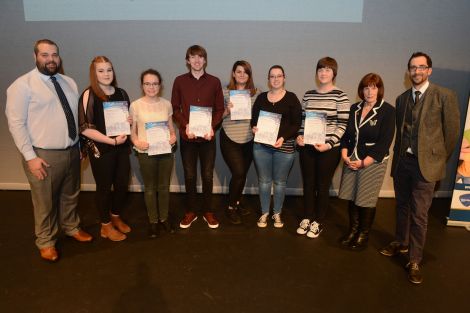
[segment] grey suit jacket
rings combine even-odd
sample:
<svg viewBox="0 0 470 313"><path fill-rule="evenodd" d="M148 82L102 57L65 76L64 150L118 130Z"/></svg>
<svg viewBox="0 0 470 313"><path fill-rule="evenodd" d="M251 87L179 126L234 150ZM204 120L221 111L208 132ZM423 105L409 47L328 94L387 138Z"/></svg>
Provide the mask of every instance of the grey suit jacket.
<svg viewBox="0 0 470 313"><path fill-rule="evenodd" d="M417 154L420 171L425 180L432 182L438 181L444 178L446 173L446 163L456 145L460 131L460 116L458 100L455 92L443 87L430 83L430 84L424 95L423 103L418 132L418 148ZM412 101L412 90L409 89L396 98L396 126L397 128L392 165L391 175L394 176L397 170L399 158L405 154L404 148L401 144L402 140L407 101Z"/></svg>

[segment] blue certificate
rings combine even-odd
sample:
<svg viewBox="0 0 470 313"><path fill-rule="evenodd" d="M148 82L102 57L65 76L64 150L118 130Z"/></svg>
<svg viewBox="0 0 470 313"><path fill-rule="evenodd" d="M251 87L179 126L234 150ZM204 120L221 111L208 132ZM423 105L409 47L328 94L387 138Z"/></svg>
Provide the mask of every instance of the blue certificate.
<svg viewBox="0 0 470 313"><path fill-rule="evenodd" d="M112 102L103 102L104 116L105 120L106 134L108 136L116 136L124 134L126 135L130 135L130 125L127 119L129 115L127 101L114 101Z"/></svg>
<svg viewBox="0 0 470 313"><path fill-rule="evenodd" d="M305 113L304 136L304 143L312 145L317 144L324 144L326 137L326 121L327 115L323 112L308 111Z"/></svg>
<svg viewBox="0 0 470 313"><path fill-rule="evenodd" d="M258 117L257 126L257 131L255 134L254 140L255 142L273 145L276 143L278 136L280 124L282 116L281 114L274 113L261 110Z"/></svg>
<svg viewBox="0 0 470 313"><path fill-rule="evenodd" d="M250 90L230 90L230 101L233 106L230 110L231 120L244 120L251 119L251 115L252 107L251 103Z"/></svg>
<svg viewBox="0 0 470 313"><path fill-rule="evenodd" d="M212 107L190 105L189 131L189 132L194 134L197 137L204 137L206 134L210 134L212 127L211 125L212 121Z"/></svg>
<svg viewBox="0 0 470 313"><path fill-rule="evenodd" d="M149 156L152 155L171 153L171 146L169 142L170 134L167 120L162 122L149 122L145 123L145 128L147 141L149 145L148 151L147 152Z"/></svg>

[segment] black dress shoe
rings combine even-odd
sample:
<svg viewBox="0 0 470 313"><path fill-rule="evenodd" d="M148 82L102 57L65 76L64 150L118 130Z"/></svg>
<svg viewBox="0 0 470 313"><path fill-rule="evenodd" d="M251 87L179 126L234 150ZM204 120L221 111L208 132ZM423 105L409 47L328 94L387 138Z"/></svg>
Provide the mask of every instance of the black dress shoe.
<svg viewBox="0 0 470 313"><path fill-rule="evenodd" d="M359 232L357 236L350 244L350 248L354 250L362 250L366 248L368 244L368 233L360 232Z"/></svg>
<svg viewBox="0 0 470 313"><path fill-rule="evenodd" d="M172 223L170 223L168 219L164 221L160 221L161 228L166 232L172 234L176 233L175 232L175 228Z"/></svg>
<svg viewBox="0 0 470 313"><path fill-rule="evenodd" d="M238 212L241 216L246 216L251 214L251 211L248 209L244 207L240 204L237 204L236 208Z"/></svg>
<svg viewBox="0 0 470 313"><path fill-rule="evenodd" d="M404 254L408 253L408 247L406 246L401 245L400 243L396 241L392 241L390 244L383 248L379 250L379 253L385 256L389 256L390 257L395 256L400 254Z"/></svg>
<svg viewBox="0 0 470 313"><path fill-rule="evenodd" d="M356 231L358 230L351 230L348 234L342 237L340 242L342 246L347 247L354 243L358 232Z"/></svg>
<svg viewBox="0 0 470 313"><path fill-rule="evenodd" d="M149 228L149 235L148 233L149 238L155 238L159 237L160 234L159 225L158 223L150 223Z"/></svg>
<svg viewBox="0 0 470 313"><path fill-rule="evenodd" d="M235 225L241 224L242 222L240 217L237 212L238 211L234 208L229 207L229 208L226 209L226 215L231 223Z"/></svg>
<svg viewBox="0 0 470 313"><path fill-rule="evenodd" d="M417 263L411 262L407 264L408 274L408 278L411 283L416 284L421 284L423 281L423 277L420 271L419 264Z"/></svg>

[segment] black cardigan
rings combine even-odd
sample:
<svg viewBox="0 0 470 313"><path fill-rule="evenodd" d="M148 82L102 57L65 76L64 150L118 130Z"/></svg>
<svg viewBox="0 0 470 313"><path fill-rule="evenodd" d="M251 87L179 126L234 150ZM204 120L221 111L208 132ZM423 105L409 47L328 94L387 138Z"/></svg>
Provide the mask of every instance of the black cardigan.
<svg viewBox="0 0 470 313"><path fill-rule="evenodd" d="M302 111L300 103L296 95L292 92L286 91L286 95L274 105L267 99L267 92L261 93L256 99L252 109L252 116L251 125L252 127L257 125L260 109L268 112L277 113L282 115L278 136L278 138L283 137L285 141L295 138L301 126Z"/></svg>
<svg viewBox="0 0 470 313"><path fill-rule="evenodd" d="M363 101L353 104L350 110L348 124L344 135L341 140L341 148L347 148L348 152L348 157L354 155L356 159L362 160L369 156L378 162L382 162L384 158L388 157L390 148L395 132L395 108L388 103L382 100L381 103L377 102L361 123L360 120L364 103Z"/></svg>

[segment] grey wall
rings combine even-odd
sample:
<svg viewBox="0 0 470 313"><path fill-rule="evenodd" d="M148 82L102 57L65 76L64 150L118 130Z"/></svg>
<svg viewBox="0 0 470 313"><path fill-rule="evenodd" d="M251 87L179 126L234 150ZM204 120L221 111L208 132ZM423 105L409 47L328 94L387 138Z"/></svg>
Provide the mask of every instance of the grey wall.
<svg viewBox="0 0 470 313"><path fill-rule="evenodd" d="M364 0L363 23L307 22L267 22L117 21L25 22L22 1L1 1L0 32L2 47L0 51L0 91L1 108L4 112L6 88L19 76L33 68L32 46L35 40L46 37L56 41L60 47L66 73L77 81L80 89L84 89L88 82L88 65L95 55L106 55L113 61L120 86L127 90L133 100L140 96L138 77L140 72L149 67L154 67L162 73L165 86L164 97L171 98L171 86L175 77L186 71L184 57L187 47L196 43L204 46L208 52L208 72L219 77L224 85L228 80L232 63L239 59L247 59L253 66L255 83L266 91L267 69L274 64L283 64L287 75L287 89L293 91L300 99L306 90L314 88L314 71L317 59L327 55L336 58L339 63L337 85L345 90L353 101L357 100L356 88L361 77L368 72L380 73L385 83L385 99L390 103L409 86L406 79L406 62L413 51L421 50L430 54L434 64L432 81L458 91L462 112L466 111L468 93L470 84L470 41L468 40L470 0L445 1L437 0L392 1L386 0ZM0 114L0 189L27 189L28 185L21 166L20 157L9 134L4 114ZM214 192L225 192L230 175L219 152L216 161ZM296 161L288 182L288 193L295 194L301 192L301 175ZM179 153L172 181L172 190L177 191L184 183ZM82 182L84 189L94 189L94 182L89 166L85 161ZM137 164L132 156L133 172L132 189L139 190L141 183ZM392 179L387 175L382 188L381 196L393 196ZM255 173L252 167L247 183L252 192L257 185ZM452 185L449 177L440 185L441 194L445 195ZM340 168L334 177L333 190L338 188ZM455 155L449 167L449 176L454 176Z"/></svg>

